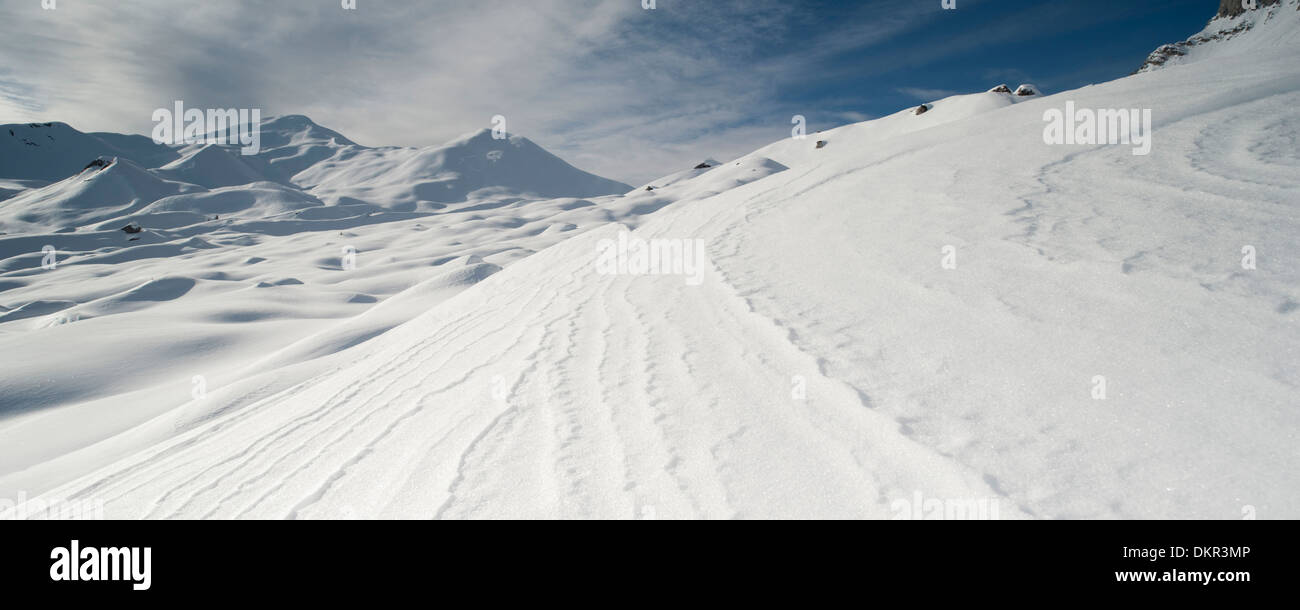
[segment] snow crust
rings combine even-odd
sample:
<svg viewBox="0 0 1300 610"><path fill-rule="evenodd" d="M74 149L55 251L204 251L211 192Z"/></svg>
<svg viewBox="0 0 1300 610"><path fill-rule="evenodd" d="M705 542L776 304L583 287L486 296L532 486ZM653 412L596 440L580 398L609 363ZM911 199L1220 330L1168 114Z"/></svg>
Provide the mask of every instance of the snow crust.
<svg viewBox="0 0 1300 610"><path fill-rule="evenodd" d="M269 120L260 156L237 159L221 148L182 149L150 170L121 150L98 172L55 175L47 163L17 167L5 148L0 261L0 496L103 500L111 518L895 518L904 499L992 499L1001 518L1240 518L1246 506L1263 518L1300 518L1295 439L1300 436L1299 269L1287 262L1300 247L1300 55L1293 5L1284 3L1247 33L1187 55L1182 65L1053 95L971 94L936 100L922 116L907 109L883 118L771 144L739 159L683 171L635 189L577 171L525 139L496 140L483 131L431 149L364 148L299 116ZM1155 122L1151 154L1137 158L1124 146L1048 146L1042 141L1043 113L1068 101L1090 108L1152 108ZM596 245L625 231L638 239L704 239L709 257L698 287L671 276L597 274ZM61 132L83 157L104 145ZM41 269L45 244L57 247L58 268ZM1258 251L1258 269L1242 269L1243 246ZM129 221L143 226L138 242L117 229Z"/></svg>

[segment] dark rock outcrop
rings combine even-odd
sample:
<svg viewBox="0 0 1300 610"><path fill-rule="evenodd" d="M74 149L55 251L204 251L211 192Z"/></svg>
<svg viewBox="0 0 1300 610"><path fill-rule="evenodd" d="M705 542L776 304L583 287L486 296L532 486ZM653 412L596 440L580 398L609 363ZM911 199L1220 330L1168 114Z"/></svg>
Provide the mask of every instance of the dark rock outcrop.
<svg viewBox="0 0 1300 610"><path fill-rule="evenodd" d="M1134 74L1160 68L1173 59L1187 55L1189 49L1202 45L1232 38L1250 30L1254 24L1244 21L1230 27L1232 21L1228 21L1215 33L1202 32L1184 41L1162 45L1152 52ZM1210 25L1221 19L1230 20L1249 11L1242 0L1220 0L1219 8L1214 18L1210 20ZM1282 0L1255 0L1254 11L1281 4Z"/></svg>
<svg viewBox="0 0 1300 610"><path fill-rule="evenodd" d="M1139 67L1138 72L1149 70L1158 67L1162 66L1172 58L1186 55L1186 47L1189 45L1185 42L1180 43L1162 45L1152 52L1142 66Z"/></svg>
<svg viewBox="0 0 1300 610"><path fill-rule="evenodd" d="M85 166L82 171L85 171L94 168L97 172L107 167L112 163L103 159L95 159Z"/></svg>
<svg viewBox="0 0 1300 610"><path fill-rule="evenodd" d="M1246 12L1245 3L1241 0L1220 0L1220 5L1216 17L1234 17ZM1255 0L1256 6L1260 8L1279 4L1281 0Z"/></svg>

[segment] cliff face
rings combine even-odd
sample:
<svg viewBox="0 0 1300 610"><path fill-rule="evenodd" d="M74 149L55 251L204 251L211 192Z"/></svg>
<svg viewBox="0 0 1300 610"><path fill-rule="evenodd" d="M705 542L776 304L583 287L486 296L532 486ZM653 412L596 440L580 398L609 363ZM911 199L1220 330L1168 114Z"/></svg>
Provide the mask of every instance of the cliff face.
<svg viewBox="0 0 1300 610"><path fill-rule="evenodd" d="M1243 13L1247 10L1245 6L1249 0L1220 0L1220 5L1216 17L1234 17ZM1255 0L1254 4L1258 7L1264 7L1278 4L1281 0Z"/></svg>

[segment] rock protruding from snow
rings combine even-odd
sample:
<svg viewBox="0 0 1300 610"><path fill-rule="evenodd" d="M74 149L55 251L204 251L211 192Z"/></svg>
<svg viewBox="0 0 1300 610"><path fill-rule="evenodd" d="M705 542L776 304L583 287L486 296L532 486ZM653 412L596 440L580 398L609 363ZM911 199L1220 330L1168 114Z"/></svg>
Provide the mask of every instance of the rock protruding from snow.
<svg viewBox="0 0 1300 610"><path fill-rule="evenodd" d="M1234 17L1242 14L1248 10L1253 10L1246 7L1246 3L1242 0L1220 0L1220 6L1216 17ZM1279 4L1282 0L1255 0L1254 5L1255 9Z"/></svg>
<svg viewBox="0 0 1300 610"><path fill-rule="evenodd" d="M1138 72L1145 72L1160 67L1164 65L1174 58L1186 55L1185 46L1189 43L1179 43L1175 44L1164 44L1159 47L1149 55L1147 59L1138 70Z"/></svg>
<svg viewBox="0 0 1300 610"><path fill-rule="evenodd" d="M1008 94L1012 92L1008 85L1004 84L1001 84L988 90L989 93L1008 93Z"/></svg>
<svg viewBox="0 0 1300 610"><path fill-rule="evenodd" d="M1041 93L1035 85L1031 84L1022 84L1015 90L1014 95L1023 97L1028 96L1040 95Z"/></svg>
<svg viewBox="0 0 1300 610"><path fill-rule="evenodd" d="M1221 0L1218 12L1202 31L1182 42L1162 45L1152 52L1135 73L1149 72L1169 65L1178 65L1216 55L1270 52L1271 48L1300 44L1300 0L1256 0L1253 8L1249 8L1240 0Z"/></svg>
<svg viewBox="0 0 1300 610"><path fill-rule="evenodd" d="M87 164L85 168L83 168L82 173L84 173L88 170L99 171L111 165L112 160L107 159L100 157Z"/></svg>
<svg viewBox="0 0 1300 610"><path fill-rule="evenodd" d="M701 175L715 170L724 164L710 157L691 169L678 172L662 177L650 183L644 184L628 194L634 194L638 192L651 191L672 186L679 183L691 180Z"/></svg>

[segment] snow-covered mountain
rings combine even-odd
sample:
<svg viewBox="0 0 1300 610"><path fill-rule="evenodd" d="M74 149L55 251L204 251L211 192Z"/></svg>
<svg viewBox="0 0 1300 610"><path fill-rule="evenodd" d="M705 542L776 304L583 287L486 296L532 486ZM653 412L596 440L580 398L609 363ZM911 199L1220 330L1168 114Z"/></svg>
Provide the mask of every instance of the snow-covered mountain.
<svg viewBox="0 0 1300 610"><path fill-rule="evenodd" d="M523 200L596 197L626 192L632 187L576 169L525 138L510 135L497 140L486 129L429 149L362 147L300 115L269 118L260 124L261 151L251 156L241 155L238 145L199 144L171 147L158 145L141 136L82 133L63 123L0 126L0 133L15 132L14 141L0 151L0 236L17 234L110 232L133 222L148 230L181 230L185 236L222 230L232 221L257 232L281 234L392 221L390 214L429 214L460 203L493 201L504 205ZM125 247L150 245L147 240L120 244ZM25 143L38 135L49 140L38 144ZM18 252L0 241L0 251Z"/></svg>
<svg viewBox="0 0 1300 610"><path fill-rule="evenodd" d="M595 197L628 191L630 186L578 170L525 138L516 136L494 137L492 130L484 129L441 146L416 150L409 149L376 151L355 155L339 155L294 175L294 182L309 185L324 198L340 200L380 200L408 210L430 204L436 205L473 199L524 194L535 197Z"/></svg>
<svg viewBox="0 0 1300 610"><path fill-rule="evenodd" d="M177 152L168 147L156 144L148 137L113 134L89 134L83 133L64 123L49 122L36 124L12 124L0 125L0 179L12 179L51 182L61 180L78 172L93 160L101 156L122 156L148 167L155 167L169 162L178 156Z"/></svg>
<svg viewBox="0 0 1300 610"><path fill-rule="evenodd" d="M156 170L157 174L166 178L210 188L217 188L242 185L270 180L267 176L243 161L239 156L218 145L199 145L188 151L180 158Z"/></svg>
<svg viewBox="0 0 1300 610"><path fill-rule="evenodd" d="M115 219L125 220L154 201L170 196L203 190L200 186L169 180L123 157L98 157L80 171L64 179L44 187L27 190L0 204L0 226L5 232L40 233L55 230L65 232Z"/></svg>
<svg viewBox="0 0 1300 610"><path fill-rule="evenodd" d="M581 231L613 221L630 222L656 208L620 195L631 187L577 170L523 138L497 140L471 135L428 149L362 147L300 115L264 120L259 154L243 157L235 146L195 145L168 148L109 134L86 135L58 122L48 127L60 146L49 145L47 158L6 150L0 159L9 192L0 205L0 339L5 345L0 393L0 435L41 430L25 440L6 435L0 469L9 475L42 460L96 444L189 402L195 375L230 390L229 380L256 377L242 401L356 356L357 348L498 270ZM347 197L311 183L312 176L362 176L338 189L356 189ZM438 202L419 198L422 191L436 191ZM140 151L110 142L138 143ZM442 195L458 188L459 200ZM152 169L134 159L151 159Z"/></svg>
<svg viewBox="0 0 1300 610"><path fill-rule="evenodd" d="M0 351L0 494L37 491L46 499L101 500L115 518L589 517L618 518L900 517L915 514L914 500L993 506L999 518L1240 518L1246 506L1261 518L1300 517L1300 480L1293 471L1300 399L1300 271L1287 260L1300 246L1300 27L1293 0L1213 21L1214 28L1254 24L1130 77L1061 93L1005 87L941 99L882 118L774 143L735 160L683 163L682 171L634 189L581 173L522 139L494 140L483 131L432 149L365 148L295 116L269 121L280 133L234 171L220 149L186 149L154 168L118 156L0 203ZM1046 143L1045 117L1066 107L1152 110L1149 155L1125 145ZM703 252L693 275L600 271L600 253L621 241ZM48 270L43 245L54 245L58 267ZM140 234L116 230L124 222L140 223Z"/></svg>
<svg viewBox="0 0 1300 610"><path fill-rule="evenodd" d="M1137 72L1144 72L1170 65L1178 65L1220 55L1243 55L1268 53L1277 48L1295 45L1300 37L1300 0L1256 0L1256 10L1247 10L1242 0L1221 0L1219 11L1202 31L1184 41L1163 45L1156 49L1139 68Z"/></svg>
<svg viewBox="0 0 1300 610"><path fill-rule="evenodd" d="M78 173L98 157L122 157L163 177L212 189L269 180L308 190L338 192L337 199L361 193L380 206L451 203L475 197L476 191L536 197L591 197L624 192L632 187L578 170L525 138L506 134L497 137L487 128L440 145L421 149L395 147L365 148L299 114L267 119L259 124L260 150L254 155L242 156L237 145L199 144L175 147L161 146L142 136L82 133L63 123L0 125L0 134L12 134L0 140L0 179L22 182L25 187L62 180Z"/></svg>

